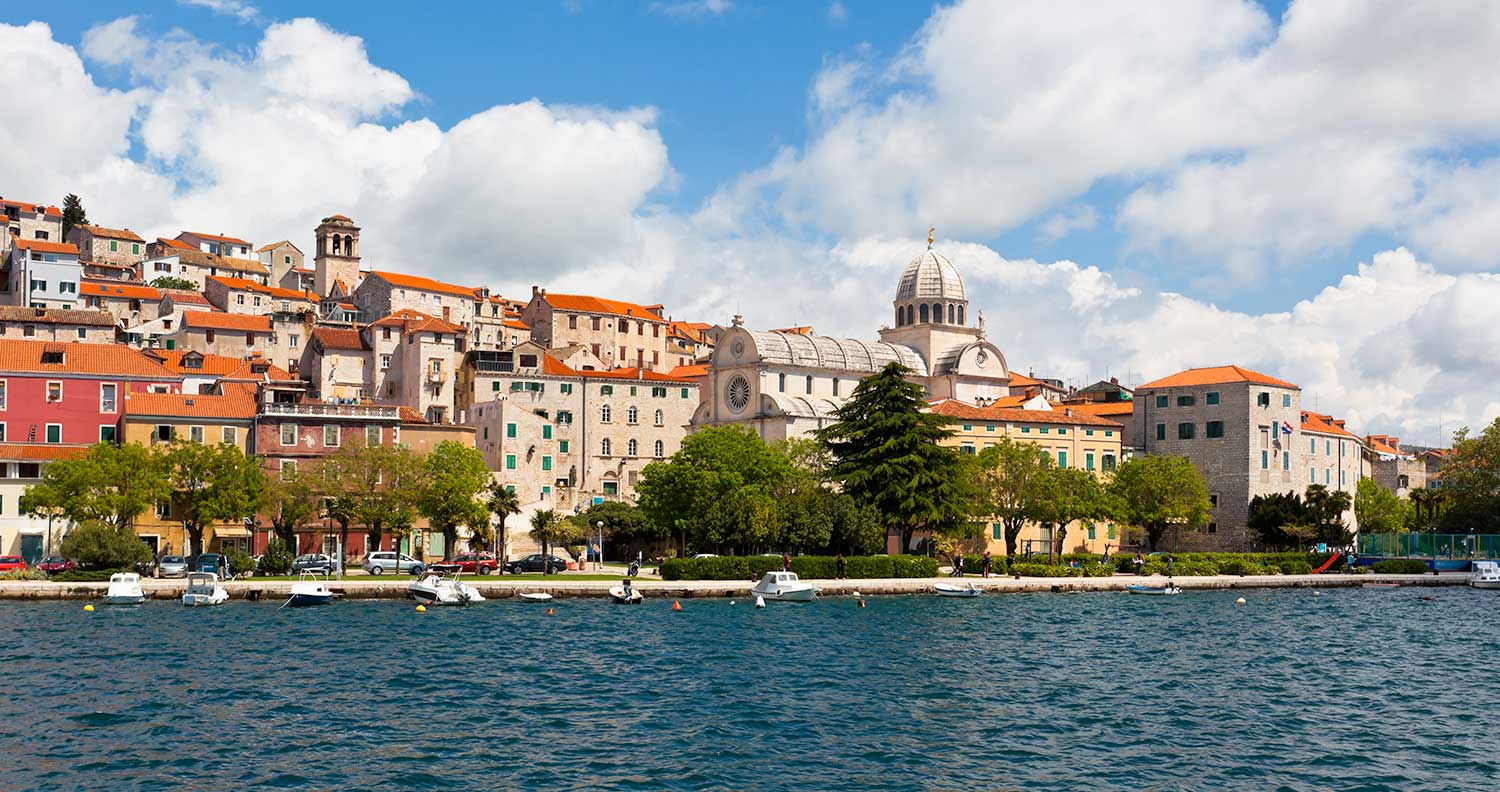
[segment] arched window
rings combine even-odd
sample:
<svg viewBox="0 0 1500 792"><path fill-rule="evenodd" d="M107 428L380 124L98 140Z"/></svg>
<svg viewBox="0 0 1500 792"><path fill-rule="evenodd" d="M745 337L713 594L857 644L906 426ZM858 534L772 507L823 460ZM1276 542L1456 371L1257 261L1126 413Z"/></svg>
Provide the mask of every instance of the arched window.
<svg viewBox="0 0 1500 792"><path fill-rule="evenodd" d="M607 457L611 455L612 449L611 441L608 437L601 440L601 455Z"/></svg>
<svg viewBox="0 0 1500 792"><path fill-rule="evenodd" d="M629 439L627 445L627 456L634 457L638 455L638 442L634 439Z"/></svg>
<svg viewBox="0 0 1500 792"><path fill-rule="evenodd" d="M659 409L654 412L654 425L659 427L664 425L664 414L662 410Z"/></svg>
<svg viewBox="0 0 1500 792"><path fill-rule="evenodd" d="M664 442L661 440L656 440L654 444L654 456L658 458L664 457Z"/></svg>
<svg viewBox="0 0 1500 792"><path fill-rule="evenodd" d="M602 423L610 423L612 420L612 415L611 406L608 404L603 404L600 409L600 418Z"/></svg>
<svg viewBox="0 0 1500 792"><path fill-rule="evenodd" d="M633 405L627 408L627 423L633 425L638 423L638 408Z"/></svg>
<svg viewBox="0 0 1500 792"><path fill-rule="evenodd" d="M332 253L335 255L340 255L342 251L342 238L338 235L333 235L332 240L332 247L333 245Z"/></svg>
<svg viewBox="0 0 1500 792"><path fill-rule="evenodd" d="M961 325L965 325L965 310L964 306L960 304L957 309L957 324Z"/></svg>
<svg viewBox="0 0 1500 792"><path fill-rule="evenodd" d="M919 312L920 318L920 322L925 324L929 322L929 308L927 304L921 304Z"/></svg>
<svg viewBox="0 0 1500 792"><path fill-rule="evenodd" d="M932 305L933 321L935 323L943 324L943 307L941 303L935 303Z"/></svg>
<svg viewBox="0 0 1500 792"><path fill-rule="evenodd" d="M955 318L956 316L956 308L955 304L949 303L947 307L947 320L949 324L956 324Z"/></svg>

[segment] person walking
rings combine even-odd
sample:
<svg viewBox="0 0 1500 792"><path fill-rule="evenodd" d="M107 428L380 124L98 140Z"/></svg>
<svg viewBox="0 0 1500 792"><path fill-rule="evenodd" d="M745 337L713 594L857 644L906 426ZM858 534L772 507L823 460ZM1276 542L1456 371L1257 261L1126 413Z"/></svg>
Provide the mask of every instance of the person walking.
<svg viewBox="0 0 1500 792"><path fill-rule="evenodd" d="M789 553L784 552L782 558L784 572L791 572L791 559Z"/></svg>
<svg viewBox="0 0 1500 792"><path fill-rule="evenodd" d="M954 566L953 577L964 577L964 557L961 551L957 551L954 558Z"/></svg>
<svg viewBox="0 0 1500 792"><path fill-rule="evenodd" d="M1133 560L1134 571L1136 575L1140 575L1142 573L1145 562L1143 557L1138 551Z"/></svg>
<svg viewBox="0 0 1500 792"><path fill-rule="evenodd" d="M846 576L846 562L842 553L838 553L835 561L836 571L836 579L844 579Z"/></svg>
<svg viewBox="0 0 1500 792"><path fill-rule="evenodd" d="M982 572L982 576L985 578L989 578L991 573L992 565L992 559L990 551L986 550L983 555L981 564Z"/></svg>

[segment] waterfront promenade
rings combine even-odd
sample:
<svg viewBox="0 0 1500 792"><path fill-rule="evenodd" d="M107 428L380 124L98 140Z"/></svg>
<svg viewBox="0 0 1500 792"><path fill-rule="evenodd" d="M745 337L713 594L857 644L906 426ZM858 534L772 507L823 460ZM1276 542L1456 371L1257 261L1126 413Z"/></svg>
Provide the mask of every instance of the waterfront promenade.
<svg viewBox="0 0 1500 792"><path fill-rule="evenodd" d="M1404 587L1422 587L1466 585L1468 573L1430 575L1367 574L1363 575L1281 575L1174 577L1172 582L1187 590L1294 588L1357 588L1369 583L1398 584ZM1127 586L1139 584L1162 585L1166 576L1118 575L1106 578L967 577L962 580L991 593L1123 591ZM489 599L508 599L527 592L543 592L565 598L600 598L618 581L591 579L572 579L564 573L551 580L467 578ZM905 595L931 593L935 584L956 582L952 577L810 580L822 589L822 596L850 596ZM716 598L750 598L751 581L668 581L638 577L632 584L648 598L665 599ZM0 581L0 600L95 599L102 596L108 584L46 581ZM343 580L330 580L330 587L345 599L406 599L411 578L350 577ZM257 600L286 599L294 580L234 580L224 584L232 599ZM179 599L187 583L182 579L164 580L146 579L141 582L148 599Z"/></svg>

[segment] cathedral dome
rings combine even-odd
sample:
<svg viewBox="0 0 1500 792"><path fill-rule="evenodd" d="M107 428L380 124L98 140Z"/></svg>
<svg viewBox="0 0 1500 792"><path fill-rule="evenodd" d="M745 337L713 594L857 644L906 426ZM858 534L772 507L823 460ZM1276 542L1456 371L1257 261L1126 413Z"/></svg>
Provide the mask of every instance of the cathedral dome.
<svg viewBox="0 0 1500 792"><path fill-rule="evenodd" d="M964 285L958 272L949 260L929 248L912 260L901 274L895 299L899 302L919 300L943 300L966 301Z"/></svg>

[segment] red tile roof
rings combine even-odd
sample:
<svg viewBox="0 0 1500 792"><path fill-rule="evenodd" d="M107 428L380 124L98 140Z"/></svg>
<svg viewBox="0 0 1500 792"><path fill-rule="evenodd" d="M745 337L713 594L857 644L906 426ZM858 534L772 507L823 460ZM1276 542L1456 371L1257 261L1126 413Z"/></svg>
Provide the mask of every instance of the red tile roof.
<svg viewBox="0 0 1500 792"><path fill-rule="evenodd" d="M13 373L30 373L98 375L176 379L175 375L158 361L142 351L124 345L70 342L66 343L16 339L0 339L0 372ZM62 352L65 358L63 363L42 363L43 352Z"/></svg>
<svg viewBox="0 0 1500 792"><path fill-rule="evenodd" d="M1368 444L1371 450L1377 453L1395 456L1406 456L1407 454L1399 448L1399 438L1395 436L1379 435L1369 435L1367 439Z"/></svg>
<svg viewBox="0 0 1500 792"><path fill-rule="evenodd" d="M296 249L300 252L300 248L299 248L288 240L281 240L264 245L256 250L257 253L266 252L274 249L277 247L284 245L290 246Z"/></svg>
<svg viewBox="0 0 1500 792"><path fill-rule="evenodd" d="M436 292L460 296L470 299L474 298L474 287L465 287L442 282L426 277L383 271L370 271L370 276L379 277L396 286L431 292Z"/></svg>
<svg viewBox="0 0 1500 792"><path fill-rule="evenodd" d="M1234 365L1194 368L1137 386L1139 388L1154 388L1191 386L1245 382L1292 389L1300 389L1298 385Z"/></svg>
<svg viewBox="0 0 1500 792"><path fill-rule="evenodd" d="M813 326L796 326L773 330L772 332L801 335L809 335L813 333Z"/></svg>
<svg viewBox="0 0 1500 792"><path fill-rule="evenodd" d="M658 321L665 321L660 314L661 305L647 306L629 302L583 295L554 294L549 292L541 295L544 300L556 310L619 315Z"/></svg>
<svg viewBox="0 0 1500 792"><path fill-rule="evenodd" d="M0 321L22 323L69 325L82 325L98 327L112 327L116 324L114 317L106 311L92 308L80 309L57 309L35 308L23 306L0 306Z"/></svg>
<svg viewBox="0 0 1500 792"><path fill-rule="evenodd" d="M673 373L665 374L647 369L633 367L604 370L575 370L548 354L543 356L542 373L547 375L568 376L576 376L585 378L604 379L634 380L650 382L670 382L684 384L696 384L691 378Z"/></svg>
<svg viewBox="0 0 1500 792"><path fill-rule="evenodd" d="M190 231L185 231L178 235L190 235L202 239L234 244L244 245L248 247L251 244L245 240L233 237L207 233Z"/></svg>
<svg viewBox="0 0 1500 792"><path fill-rule="evenodd" d="M227 379L259 380L263 378L261 374L251 370L254 364L264 364L272 380L295 380L293 375L258 356L242 358L184 350L150 349L145 353L159 359L166 368L179 375L187 376L204 375ZM202 365L189 368L183 360L190 357L200 360Z"/></svg>
<svg viewBox="0 0 1500 792"><path fill-rule="evenodd" d="M162 289L158 291L162 298L170 297L175 304L180 305L192 305L211 306L211 303L201 293L192 291L172 289Z"/></svg>
<svg viewBox="0 0 1500 792"><path fill-rule="evenodd" d="M175 239L157 237L156 242L167 247L184 250L195 250L197 249L182 241Z"/></svg>
<svg viewBox="0 0 1500 792"><path fill-rule="evenodd" d="M1133 412L1133 401L1121 401L1119 402L1096 402L1069 404L1063 406L1071 409L1076 413L1083 413L1101 416L1130 416Z"/></svg>
<svg viewBox="0 0 1500 792"><path fill-rule="evenodd" d="M4 199L0 199L0 206L12 206L17 207L22 211L30 213L42 213L48 216L61 217L63 212L58 207Z"/></svg>
<svg viewBox="0 0 1500 792"><path fill-rule="evenodd" d="M236 419L245 420L254 418L257 407L253 385L225 385L222 394L175 394L127 393L124 404L124 411L127 416Z"/></svg>
<svg viewBox="0 0 1500 792"><path fill-rule="evenodd" d="M45 240L29 239L14 237L14 246L19 249L36 251L46 253L78 255L78 251L75 245L68 243L53 242Z"/></svg>
<svg viewBox="0 0 1500 792"><path fill-rule="evenodd" d="M162 295L160 291L152 287L139 284L114 281L95 281L83 280L80 284L80 295L132 299L159 300Z"/></svg>
<svg viewBox="0 0 1500 792"><path fill-rule="evenodd" d="M556 359L550 355L543 355L542 368L544 374L562 376L577 376L579 372Z"/></svg>
<svg viewBox="0 0 1500 792"><path fill-rule="evenodd" d="M262 315L233 314L215 311L184 311L182 319L182 327L235 331L271 333L270 318Z"/></svg>
<svg viewBox="0 0 1500 792"><path fill-rule="evenodd" d="M513 329L524 330L530 330L529 325L517 319L504 319L502 322L502 326Z"/></svg>
<svg viewBox="0 0 1500 792"><path fill-rule="evenodd" d="M352 329L325 327L318 327L313 330L313 337L324 349L365 350L371 349L365 341L363 335L360 331Z"/></svg>
<svg viewBox="0 0 1500 792"><path fill-rule="evenodd" d="M1301 411L1301 431L1342 436L1358 439L1358 437L1344 428L1344 421L1335 419L1330 415L1323 414L1307 411Z"/></svg>
<svg viewBox="0 0 1500 792"><path fill-rule="evenodd" d="M373 326L390 327L401 327L403 333L420 332L449 333L461 334L466 331L463 327L411 309L400 309L371 323Z"/></svg>
<svg viewBox="0 0 1500 792"><path fill-rule="evenodd" d="M13 461L48 461L79 457L87 451L88 446L82 445L4 443L0 443L0 460Z"/></svg>
<svg viewBox="0 0 1500 792"><path fill-rule="evenodd" d="M996 407L981 407L950 399L933 404L929 409L932 413L956 419L1020 423L1037 423L1090 426L1114 429L1123 427L1120 423L1090 415L1075 413L1071 415L1059 410L1050 411L1017 409Z"/></svg>
<svg viewBox="0 0 1500 792"><path fill-rule="evenodd" d="M82 225L78 227L96 237L118 239L134 242L145 243L144 239L128 229L114 229L106 227L91 225Z"/></svg>
<svg viewBox="0 0 1500 792"><path fill-rule="evenodd" d="M309 302L317 300L311 293L300 291L267 286L251 280L226 276L208 276L207 280L216 281L230 289L251 291L269 295L276 298L309 301Z"/></svg>
<svg viewBox="0 0 1500 792"><path fill-rule="evenodd" d="M668 376L679 378L693 378L706 377L708 373L708 366L705 364L693 364L678 366L668 372Z"/></svg>

